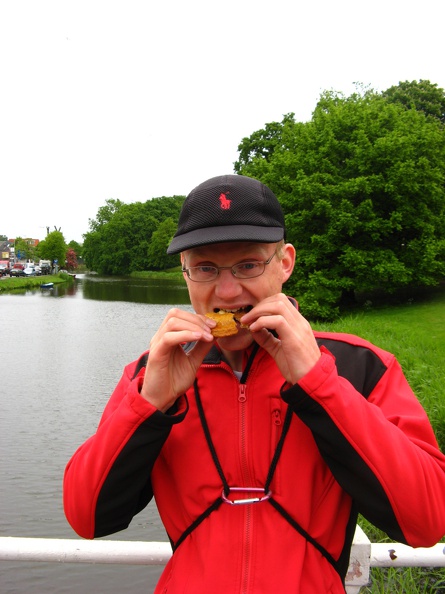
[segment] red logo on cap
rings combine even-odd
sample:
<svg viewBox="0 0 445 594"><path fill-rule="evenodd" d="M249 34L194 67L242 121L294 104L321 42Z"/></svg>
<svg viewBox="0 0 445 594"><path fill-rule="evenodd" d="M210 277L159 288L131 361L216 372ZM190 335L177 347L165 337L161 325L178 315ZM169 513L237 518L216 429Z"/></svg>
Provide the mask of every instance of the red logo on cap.
<svg viewBox="0 0 445 594"><path fill-rule="evenodd" d="M231 204L231 200L227 198L226 194L225 193L221 193L219 199L221 204L221 208L224 209L230 209Z"/></svg>

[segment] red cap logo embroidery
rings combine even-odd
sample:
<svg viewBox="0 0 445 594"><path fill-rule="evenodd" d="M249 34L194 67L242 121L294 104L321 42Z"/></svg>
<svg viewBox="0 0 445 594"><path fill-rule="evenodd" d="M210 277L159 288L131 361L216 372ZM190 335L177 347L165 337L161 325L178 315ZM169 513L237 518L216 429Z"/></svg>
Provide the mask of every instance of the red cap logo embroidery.
<svg viewBox="0 0 445 594"><path fill-rule="evenodd" d="M222 210L223 209L230 209L231 201L232 200L228 199L225 193L221 193L219 198Z"/></svg>

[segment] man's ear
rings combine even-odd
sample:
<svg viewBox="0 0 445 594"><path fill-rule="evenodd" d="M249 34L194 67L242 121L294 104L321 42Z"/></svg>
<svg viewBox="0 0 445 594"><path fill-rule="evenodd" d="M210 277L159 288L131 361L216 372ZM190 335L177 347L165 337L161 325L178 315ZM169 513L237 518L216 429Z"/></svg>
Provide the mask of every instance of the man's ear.
<svg viewBox="0 0 445 594"><path fill-rule="evenodd" d="M182 270L184 270L185 264L185 256L184 252L181 252L180 255L180 261ZM184 280L187 282L189 280L187 275L186 272L181 273L183 274Z"/></svg>
<svg viewBox="0 0 445 594"><path fill-rule="evenodd" d="M281 260L283 278L282 281L283 283L287 281L291 275L295 265L296 257L296 251L294 246L290 243L286 243L282 249L283 257Z"/></svg>

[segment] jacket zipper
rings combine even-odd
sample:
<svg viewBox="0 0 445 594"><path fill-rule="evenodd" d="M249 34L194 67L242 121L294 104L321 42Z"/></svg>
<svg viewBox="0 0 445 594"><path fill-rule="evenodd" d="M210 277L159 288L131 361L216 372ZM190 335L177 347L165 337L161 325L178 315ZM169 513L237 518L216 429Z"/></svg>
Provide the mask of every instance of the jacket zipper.
<svg viewBox="0 0 445 594"><path fill-rule="evenodd" d="M279 408L275 408L272 412L272 431L271 454L271 462L272 460L281 437L283 427L282 426L282 412ZM276 468L273 477L273 488L276 492L280 490L280 473L278 468Z"/></svg>
<svg viewBox="0 0 445 594"><path fill-rule="evenodd" d="M281 411L278 409L276 409L272 411L272 415L274 424L277 428L280 426L281 426Z"/></svg>
<svg viewBox="0 0 445 594"><path fill-rule="evenodd" d="M238 400L240 404L240 449L242 473L244 482L246 486L250 486L248 481L249 479L249 475L247 455L246 432L246 408L247 404L246 385L240 382L239 389Z"/></svg>
<svg viewBox="0 0 445 594"><path fill-rule="evenodd" d="M281 417L281 409L274 409L272 412L272 420L274 428L272 435L272 454L273 454L278 443L281 433L282 418Z"/></svg>
<svg viewBox="0 0 445 594"><path fill-rule="evenodd" d="M242 473L244 485L251 486L247 452L247 435L246 418L247 396L247 389L245 383L239 383L239 390L238 399L240 406L240 449ZM244 555L242 564L241 587L241 594L247 594L248 589L250 566L251 544L252 537L251 532L252 526L251 522L252 508L250 505L245 505L245 512L244 545Z"/></svg>
<svg viewBox="0 0 445 594"><path fill-rule="evenodd" d="M254 486L253 483L249 467L248 450L248 444L247 413L247 391L246 384L239 383L239 393L238 398L240 405L240 450L242 474L242 478L244 482L244 486Z"/></svg>

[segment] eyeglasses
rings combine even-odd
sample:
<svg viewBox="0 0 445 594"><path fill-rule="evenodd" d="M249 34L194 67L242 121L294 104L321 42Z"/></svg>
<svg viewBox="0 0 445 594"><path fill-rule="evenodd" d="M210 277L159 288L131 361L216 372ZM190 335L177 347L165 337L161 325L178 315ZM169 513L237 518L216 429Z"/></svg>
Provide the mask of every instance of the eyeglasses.
<svg viewBox="0 0 445 594"><path fill-rule="evenodd" d="M186 273L189 279L195 282L210 282L215 280L219 275L221 270L231 270L234 277L241 279L249 279L261 276L264 272L266 267L272 260L276 254L276 250L266 261L247 261L241 262L232 266L228 266L218 267L210 265L205 265L195 266L187 268L183 268L182 271Z"/></svg>

